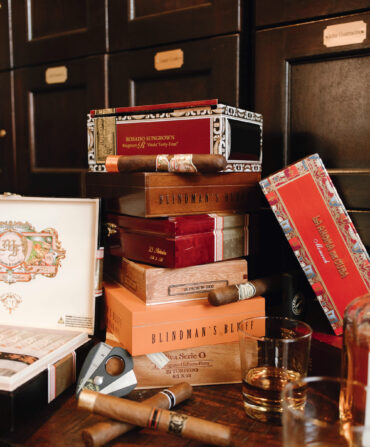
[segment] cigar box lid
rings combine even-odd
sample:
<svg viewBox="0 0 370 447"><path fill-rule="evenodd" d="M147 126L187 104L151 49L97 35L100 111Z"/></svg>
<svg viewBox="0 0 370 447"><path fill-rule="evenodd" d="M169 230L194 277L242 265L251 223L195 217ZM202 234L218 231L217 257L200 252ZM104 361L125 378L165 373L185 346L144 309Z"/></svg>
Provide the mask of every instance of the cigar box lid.
<svg viewBox="0 0 370 447"><path fill-rule="evenodd" d="M202 233L222 231L225 229L244 227L248 227L249 218L249 214L225 213L203 214L195 215L173 216L162 218L157 218L149 219L119 214L112 213L107 215L107 219L108 225L116 225L127 231L143 233L152 233L169 237L175 237Z"/></svg>
<svg viewBox="0 0 370 447"><path fill-rule="evenodd" d="M341 335L343 328L343 316L346 305L356 297L366 293L370 290L370 258L360 237L319 155L313 154L260 181L260 185L283 231L335 333Z"/></svg>
<svg viewBox="0 0 370 447"><path fill-rule="evenodd" d="M19 326L93 333L95 297L97 292L96 277L96 265L100 262L101 254L99 248L99 223L100 203L99 199L82 199L30 197L3 195L0 200L0 324Z"/></svg>
<svg viewBox="0 0 370 447"><path fill-rule="evenodd" d="M209 99L207 100L189 101L183 102L163 103L159 104L145 105L125 107L109 108L103 109L94 109L89 112L92 117L97 116L103 116L121 114L140 114L145 113L158 112L173 111L177 109L186 109L211 107L215 107L219 104L217 99Z"/></svg>

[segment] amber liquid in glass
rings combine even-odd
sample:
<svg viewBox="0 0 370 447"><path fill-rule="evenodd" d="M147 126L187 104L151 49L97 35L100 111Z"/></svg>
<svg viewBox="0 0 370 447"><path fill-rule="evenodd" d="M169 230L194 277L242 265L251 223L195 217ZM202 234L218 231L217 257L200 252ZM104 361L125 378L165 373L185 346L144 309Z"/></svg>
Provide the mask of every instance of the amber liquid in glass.
<svg viewBox="0 0 370 447"><path fill-rule="evenodd" d="M243 379L242 389L245 413L250 416L264 422L270 422L281 423L282 403L281 392L285 385L289 382L300 379L300 373L282 368L270 366L263 366L250 369Z"/></svg>

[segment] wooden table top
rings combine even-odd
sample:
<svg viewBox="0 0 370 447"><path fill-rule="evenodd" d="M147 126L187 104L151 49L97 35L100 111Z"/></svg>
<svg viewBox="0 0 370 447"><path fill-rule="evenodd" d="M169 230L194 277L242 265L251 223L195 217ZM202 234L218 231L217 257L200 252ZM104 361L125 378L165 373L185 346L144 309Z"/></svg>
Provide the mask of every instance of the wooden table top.
<svg viewBox="0 0 370 447"><path fill-rule="evenodd" d="M192 398L178 405L175 410L185 414L229 425L232 429L235 447L241 446L254 447L268 446L275 447L282 446L282 427L257 422L246 416L243 409L241 393L241 384L204 386L194 387ZM103 418L77 409L73 387L66 391L36 416L30 418L27 423L15 432L0 436L0 447L32 446L75 447L85 447L81 434L81 430L105 419ZM105 445L112 447L139 445L143 446L188 447L199 447L205 444L185 439L170 434L157 432L147 429L134 429ZM138 401L144 400L159 390L139 390L131 393L129 397Z"/></svg>

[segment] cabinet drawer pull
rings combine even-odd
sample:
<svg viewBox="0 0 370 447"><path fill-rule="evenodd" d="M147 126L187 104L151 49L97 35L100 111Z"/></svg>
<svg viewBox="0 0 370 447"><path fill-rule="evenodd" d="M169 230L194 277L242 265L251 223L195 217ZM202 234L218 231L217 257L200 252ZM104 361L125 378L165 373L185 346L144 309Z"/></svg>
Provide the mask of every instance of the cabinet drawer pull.
<svg viewBox="0 0 370 447"><path fill-rule="evenodd" d="M0 138L4 138L7 134L6 130L4 129L0 129Z"/></svg>

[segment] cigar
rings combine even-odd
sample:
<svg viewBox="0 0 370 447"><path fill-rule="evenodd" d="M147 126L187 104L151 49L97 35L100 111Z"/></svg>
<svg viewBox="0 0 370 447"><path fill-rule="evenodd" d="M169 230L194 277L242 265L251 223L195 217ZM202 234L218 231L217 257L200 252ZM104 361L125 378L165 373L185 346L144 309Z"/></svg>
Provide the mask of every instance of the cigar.
<svg viewBox="0 0 370 447"><path fill-rule="evenodd" d="M87 447L99 447L107 443L113 439L135 428L137 425L111 420L106 420L108 421L98 423L82 431L82 438L86 446ZM192 393L192 387L188 382L183 382L173 386L169 389L166 389L145 400L145 404L152 406L156 406L161 408L170 409L179 403L190 397Z"/></svg>
<svg viewBox="0 0 370 447"><path fill-rule="evenodd" d="M156 407L152 407L145 402L140 403L109 395L106 395L93 391L85 389L81 391L78 400L78 408L86 410L121 421L127 422L131 424L173 434L189 439L195 440L217 446L231 446L231 432L230 427L217 423Z"/></svg>
<svg viewBox="0 0 370 447"><path fill-rule="evenodd" d="M109 172L161 172L188 173L194 173L199 172L203 173L220 171L225 169L227 163L224 155L214 154L174 154L172 155L164 154L158 155L113 155L107 156L105 163L106 170Z"/></svg>
<svg viewBox="0 0 370 447"><path fill-rule="evenodd" d="M282 288L282 282L281 275L275 275L266 277L249 281L245 283L223 287L215 289L209 292L208 296L208 300L210 304L217 306L239 301L263 295L267 292L273 292Z"/></svg>

